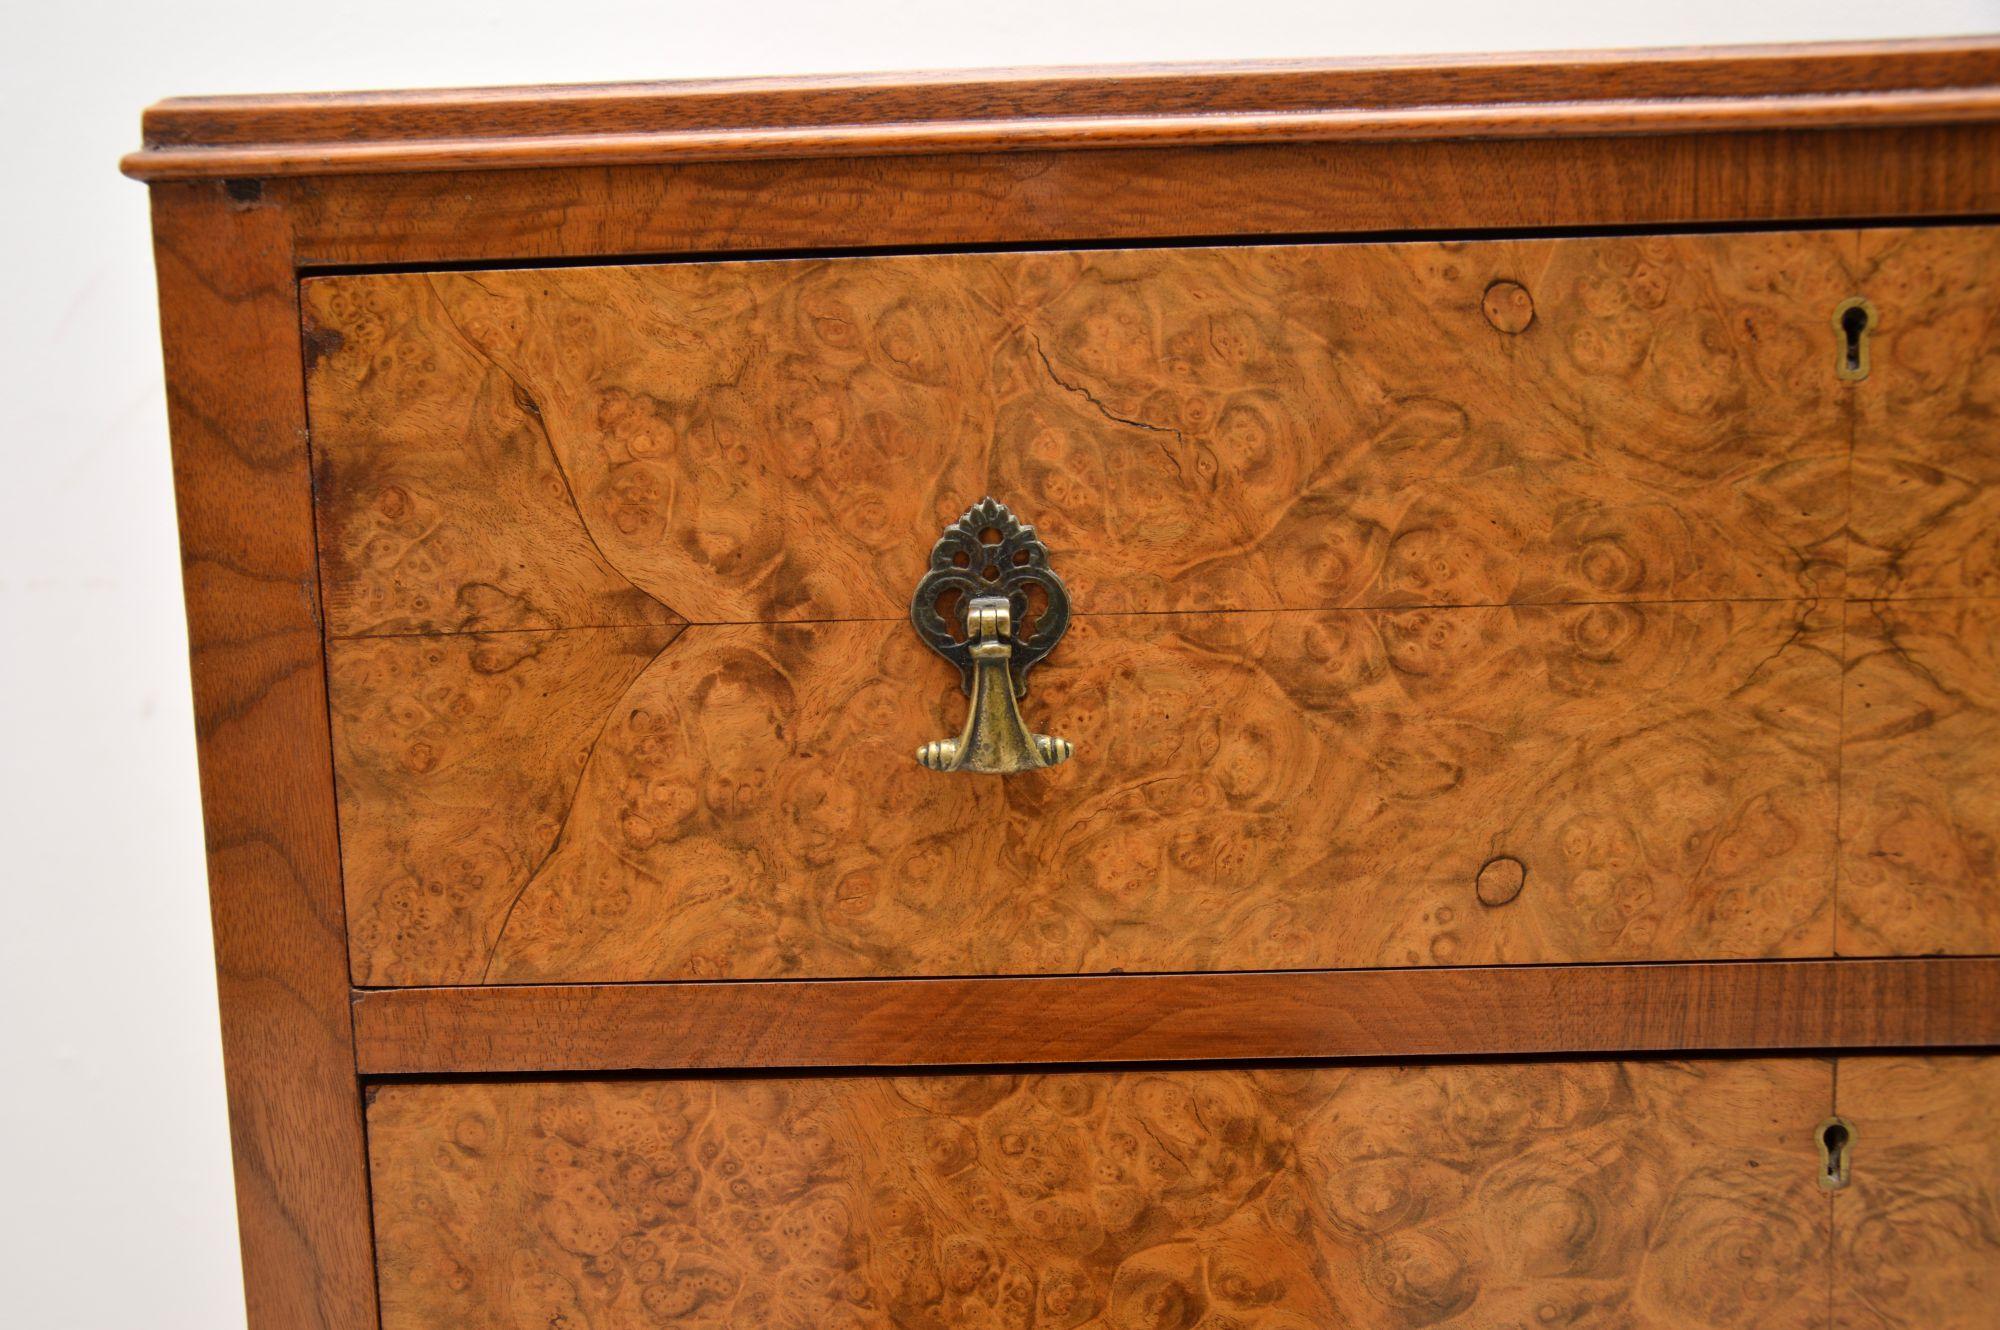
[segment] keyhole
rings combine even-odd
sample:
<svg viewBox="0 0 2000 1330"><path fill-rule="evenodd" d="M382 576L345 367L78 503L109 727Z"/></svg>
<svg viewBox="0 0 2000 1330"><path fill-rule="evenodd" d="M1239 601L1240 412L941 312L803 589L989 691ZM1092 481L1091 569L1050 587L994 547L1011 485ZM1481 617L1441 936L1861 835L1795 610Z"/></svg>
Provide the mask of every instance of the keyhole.
<svg viewBox="0 0 2000 1330"><path fill-rule="evenodd" d="M1827 1191L1841 1190L1848 1185L1850 1176L1849 1153L1853 1135L1851 1127L1842 1119L1833 1116L1821 1124L1815 1133L1822 1159L1818 1180L1820 1188Z"/></svg>
<svg viewBox="0 0 2000 1330"><path fill-rule="evenodd" d="M1851 372L1859 372L1862 366L1862 338L1867 328L1869 320L1866 310L1858 306L1851 306L1842 313L1841 324L1845 337L1845 368Z"/></svg>
<svg viewBox="0 0 2000 1330"><path fill-rule="evenodd" d="M1841 303L1836 312L1835 324L1840 336L1840 352L1836 376L1845 381L1856 381L1867 378L1869 371L1869 335L1876 321L1874 308L1865 298L1853 297Z"/></svg>

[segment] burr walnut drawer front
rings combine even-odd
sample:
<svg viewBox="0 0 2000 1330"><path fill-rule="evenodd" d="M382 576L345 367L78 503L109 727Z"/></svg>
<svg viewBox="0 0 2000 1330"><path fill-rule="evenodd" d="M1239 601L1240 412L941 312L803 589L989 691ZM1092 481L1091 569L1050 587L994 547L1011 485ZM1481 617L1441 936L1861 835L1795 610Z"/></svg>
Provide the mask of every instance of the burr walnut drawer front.
<svg viewBox="0 0 2000 1330"><path fill-rule="evenodd" d="M405 1084L375 1089L368 1114L384 1330L566 1326L755 1328L1052 1327L1067 1330L1296 1330L1536 1325L1817 1330L1829 1325L1974 1330L2000 1297L2000 1059L1929 1057L1743 1060L839 1078Z"/></svg>
<svg viewBox="0 0 2000 1330"><path fill-rule="evenodd" d="M1988 229L1942 229L1004 253L332 276L302 285L339 809L354 977L368 984L1258 969L1992 950L2000 941L1997 634L2000 630L2000 243ZM1005 777L925 770L912 755L967 716L961 677L912 632L908 604L943 528L988 494L1033 525L1069 595L1069 633L1027 679L1025 719L1076 748L1064 765ZM392 1091L396 1104L484 1096L527 1126L544 1094L607 1110L624 1090Z"/></svg>

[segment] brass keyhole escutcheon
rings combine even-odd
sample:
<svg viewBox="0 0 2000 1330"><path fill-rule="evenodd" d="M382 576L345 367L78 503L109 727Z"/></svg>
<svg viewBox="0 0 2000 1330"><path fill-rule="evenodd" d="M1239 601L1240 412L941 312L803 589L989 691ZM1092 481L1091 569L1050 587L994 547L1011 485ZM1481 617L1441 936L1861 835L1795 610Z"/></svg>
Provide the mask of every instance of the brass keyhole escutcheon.
<svg viewBox="0 0 2000 1330"><path fill-rule="evenodd" d="M1029 668L1047 656L1067 630L1069 614L1068 590L1048 566L1049 552L1032 527L1021 523L1006 506L987 496L946 529L932 549L929 568L913 595L910 620L923 642L957 667L971 706L960 735L925 743L915 756L931 770L1008 774L1055 766L1074 753L1069 741L1029 731L1019 709Z"/></svg>

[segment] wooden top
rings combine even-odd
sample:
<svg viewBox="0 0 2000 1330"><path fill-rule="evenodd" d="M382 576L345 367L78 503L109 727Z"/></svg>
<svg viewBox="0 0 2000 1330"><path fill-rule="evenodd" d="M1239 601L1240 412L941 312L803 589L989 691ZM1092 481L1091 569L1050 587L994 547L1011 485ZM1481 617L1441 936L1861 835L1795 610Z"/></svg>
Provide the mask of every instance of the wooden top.
<svg viewBox="0 0 2000 1330"><path fill-rule="evenodd" d="M2000 37L1866 43L1432 58L1141 66L1100 70L1042 69L473 90L171 99L143 116L145 148L122 162L127 174L146 180L400 172L735 159L1373 139L1476 138L1875 126L2000 120Z"/></svg>

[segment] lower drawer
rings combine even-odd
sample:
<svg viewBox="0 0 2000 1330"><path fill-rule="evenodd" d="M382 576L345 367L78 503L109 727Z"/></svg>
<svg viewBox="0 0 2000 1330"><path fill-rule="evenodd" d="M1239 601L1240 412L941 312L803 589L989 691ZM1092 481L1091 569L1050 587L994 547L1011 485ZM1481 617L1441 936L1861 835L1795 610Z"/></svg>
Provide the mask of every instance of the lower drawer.
<svg viewBox="0 0 2000 1330"><path fill-rule="evenodd" d="M1981 1326L2000 1296L2000 1058L1939 1057L1481 1064L894 1077L393 1084L374 1091L369 1118L384 1330L691 1326L757 1330L860 1327L1103 1327L1107 1330L1318 1330L1322 1327L1926 1327ZM1834 1109L1853 1132L1846 1186L1828 1191L1820 1131Z"/></svg>

